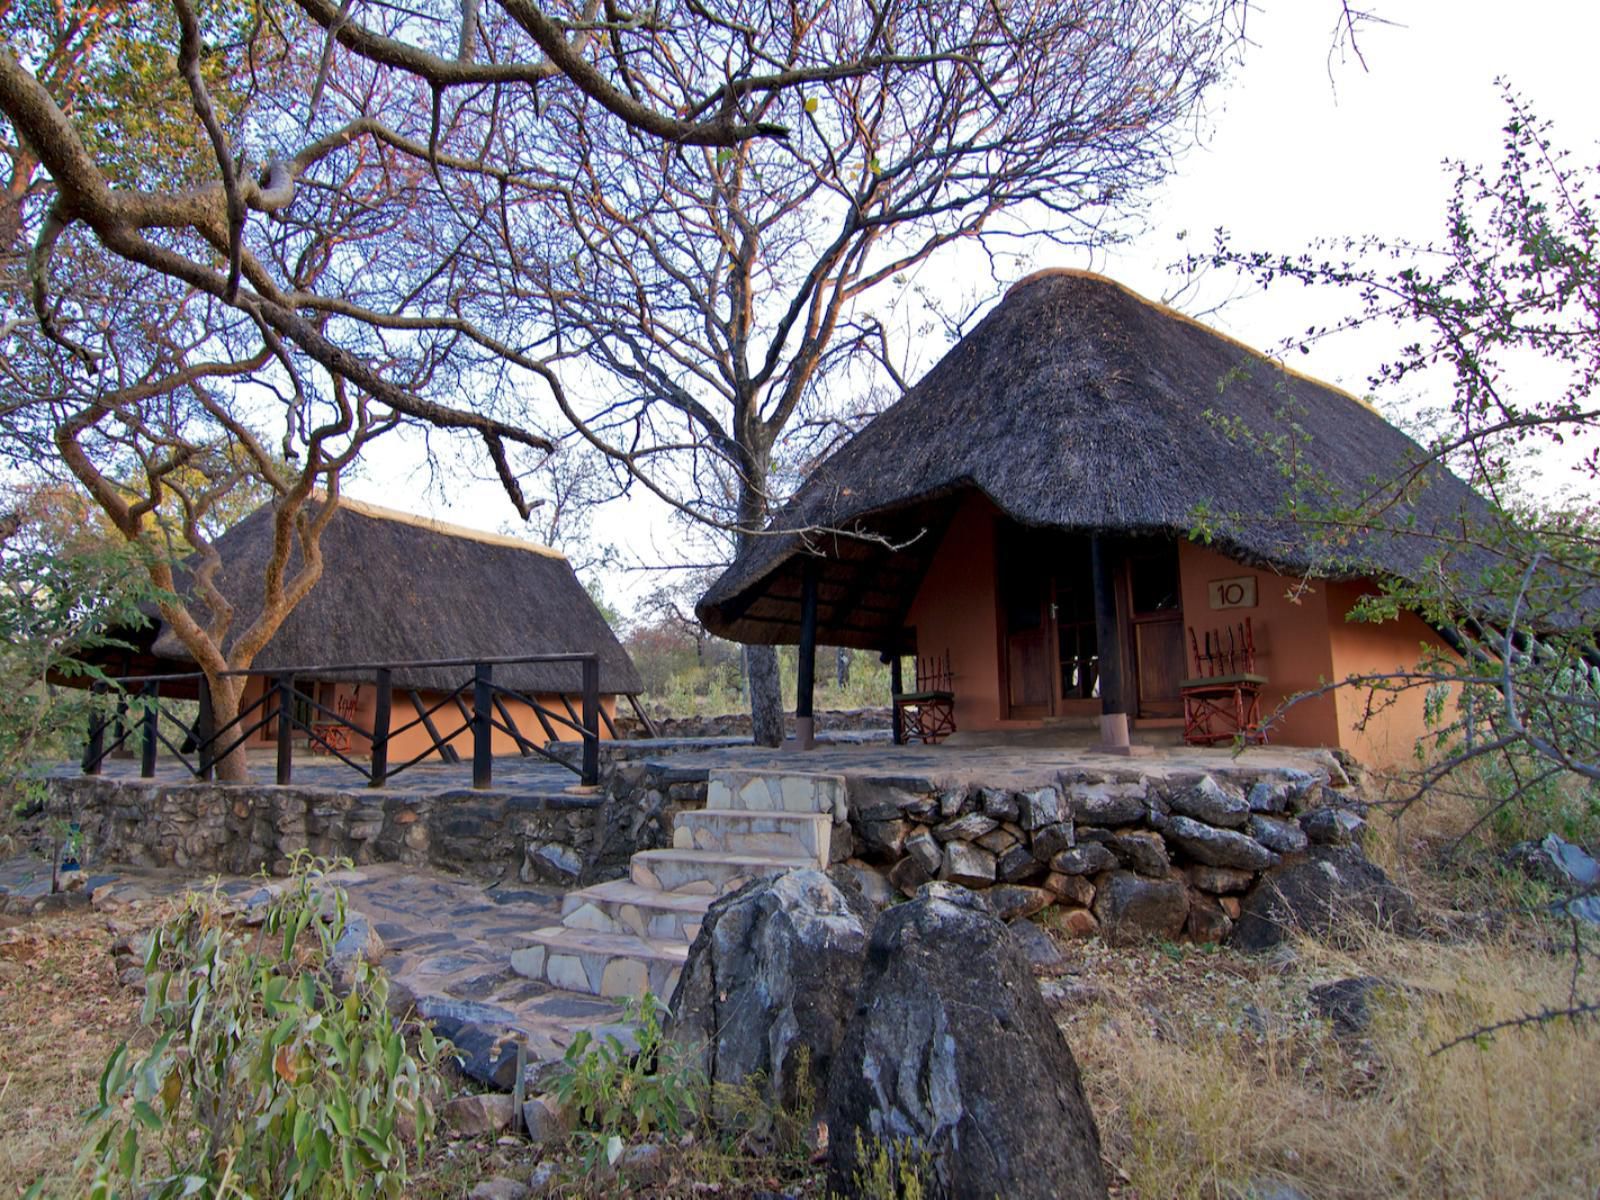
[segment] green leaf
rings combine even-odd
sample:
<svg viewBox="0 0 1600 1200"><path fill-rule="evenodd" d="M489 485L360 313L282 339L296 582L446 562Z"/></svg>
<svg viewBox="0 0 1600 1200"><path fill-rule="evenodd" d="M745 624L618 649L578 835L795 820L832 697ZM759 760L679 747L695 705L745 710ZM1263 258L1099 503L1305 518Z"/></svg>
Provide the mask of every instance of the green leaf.
<svg viewBox="0 0 1600 1200"><path fill-rule="evenodd" d="M623 1153L624 1143L620 1136L613 1134L606 1140L606 1156L608 1164L614 1166Z"/></svg>
<svg viewBox="0 0 1600 1200"><path fill-rule="evenodd" d="M811 114L817 113L818 105L818 100L814 97L807 97L804 103L804 109L806 113Z"/></svg>
<svg viewBox="0 0 1600 1200"><path fill-rule="evenodd" d="M163 1123L161 1118L147 1102L140 1100L133 1103L132 1110L138 1121L150 1130L158 1132L162 1129Z"/></svg>

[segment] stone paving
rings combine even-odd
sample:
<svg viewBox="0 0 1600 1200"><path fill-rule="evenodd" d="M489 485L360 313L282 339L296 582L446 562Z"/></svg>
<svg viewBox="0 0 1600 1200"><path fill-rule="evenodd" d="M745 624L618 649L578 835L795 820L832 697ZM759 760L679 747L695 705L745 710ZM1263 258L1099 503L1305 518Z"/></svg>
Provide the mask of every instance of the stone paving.
<svg viewBox="0 0 1600 1200"><path fill-rule="evenodd" d="M514 1071L516 1038L525 1042L530 1064L558 1058L578 1029L629 1034L616 1001L561 991L512 973L509 957L533 929L553 924L561 917L562 891L516 884L489 886L403 864L381 863L329 875L328 880L346 889L350 911L365 918L384 943L383 966L441 1033L455 1041L470 1075L508 1088ZM147 905L188 890L208 888L214 878L179 871L91 865L84 872L98 908L113 912L131 904ZM0 860L0 892L38 897L49 891L49 867L35 856ZM217 879L225 894L246 897L261 886L260 879Z"/></svg>

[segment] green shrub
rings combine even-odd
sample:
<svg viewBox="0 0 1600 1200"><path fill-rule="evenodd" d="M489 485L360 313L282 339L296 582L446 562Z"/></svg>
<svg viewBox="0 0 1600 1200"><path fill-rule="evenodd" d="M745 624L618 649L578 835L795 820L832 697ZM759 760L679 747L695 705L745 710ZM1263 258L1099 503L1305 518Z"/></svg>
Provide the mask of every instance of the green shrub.
<svg viewBox="0 0 1600 1200"><path fill-rule="evenodd" d="M855 1136L857 1168L854 1175L852 1194L860 1200L923 1200L930 1192L934 1174L931 1154L909 1138L885 1141L875 1138L868 1147L857 1129Z"/></svg>
<svg viewBox="0 0 1600 1200"><path fill-rule="evenodd" d="M613 1165L627 1145L657 1132L677 1139L699 1118L706 1082L702 1073L690 1063L684 1049L663 1035L662 1022L666 1006L650 992L626 1004L625 1019L636 1025L636 1049L631 1049L612 1033L596 1039L588 1030L580 1031L569 1045L553 1091L563 1111L571 1114L584 1167L592 1172L604 1161Z"/></svg>
<svg viewBox="0 0 1600 1200"><path fill-rule="evenodd" d="M97 1100L87 1115L92 1130L79 1162L89 1197L391 1197L406 1194L408 1142L420 1157L435 1124L436 1070L447 1046L422 1026L413 1051L388 1013L388 978L358 959L337 980L333 949L346 928L345 895L317 881L333 865L302 853L258 930L241 928L224 915L216 895L187 897L183 910L154 930L144 963L148 991L140 1020L154 1038L142 1052L124 1043L113 1053L100 1076Z"/></svg>

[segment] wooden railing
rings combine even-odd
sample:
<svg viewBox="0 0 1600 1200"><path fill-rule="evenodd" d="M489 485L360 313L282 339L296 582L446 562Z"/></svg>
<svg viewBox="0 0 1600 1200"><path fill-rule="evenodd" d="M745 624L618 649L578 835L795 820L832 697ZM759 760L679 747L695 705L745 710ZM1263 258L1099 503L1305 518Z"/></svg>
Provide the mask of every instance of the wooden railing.
<svg viewBox="0 0 1600 1200"><path fill-rule="evenodd" d="M509 735L523 757L538 755L577 773L586 786L598 783L601 725L615 738L617 730L599 702L599 658L594 652L490 658L342 664L228 671L226 676L267 679L263 692L222 727L216 728L207 676L198 672L123 677L94 690L117 695L113 712L97 704L81 764L84 774L99 774L107 757L136 737L142 778L153 778L162 745L196 778L212 779L218 762L243 749L254 734L276 723L276 783L292 783L296 731L378 787L433 755L450 764L461 760L452 743L463 733L471 733L473 788L492 787L494 730ZM580 667L579 711L564 692L555 692L565 712L554 711L531 694L495 683L496 666L566 663ZM396 726L394 672L471 668L472 675L426 708L419 688L397 689L417 715ZM370 679L377 691L370 729L317 701L315 685L333 676L341 682ZM517 701L534 714L547 741L558 741L557 730L563 727L582 742L581 764L574 766L519 728L507 700ZM398 765L390 762L390 751L399 736L420 726L428 735L427 747ZM371 751L366 765L347 754L350 733L370 742ZM198 698L198 713L192 722L171 706L176 698ZM434 718L447 710L461 722L442 732Z"/></svg>

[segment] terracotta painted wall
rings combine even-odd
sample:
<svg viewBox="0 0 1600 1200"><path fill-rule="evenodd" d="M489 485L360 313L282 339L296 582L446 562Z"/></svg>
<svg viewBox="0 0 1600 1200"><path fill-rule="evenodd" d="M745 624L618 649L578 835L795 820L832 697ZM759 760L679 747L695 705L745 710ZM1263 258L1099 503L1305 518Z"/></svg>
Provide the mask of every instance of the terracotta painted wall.
<svg viewBox="0 0 1600 1200"><path fill-rule="evenodd" d="M1344 619L1361 597L1377 590L1368 583L1329 584L1329 626L1334 678L1342 679L1354 674L1371 675L1415 668L1427 647L1444 648L1444 643L1426 623L1409 612L1380 624ZM1388 698L1394 701L1364 731L1356 728L1367 709L1368 695L1364 689L1340 688L1336 694L1342 742L1359 760L1373 765L1399 768L1415 766L1415 742L1427 732L1424 716L1425 689L1417 688Z"/></svg>
<svg viewBox="0 0 1600 1200"><path fill-rule="evenodd" d="M1293 694L1313 689L1335 677L1329 634L1329 597L1324 584L1318 580L1303 588L1299 579L1245 566L1207 547L1186 541L1180 543L1180 564L1185 622L1203 642L1204 630L1239 624L1248 616L1257 650L1257 672L1269 678L1262 700L1263 716ZM1278 744L1329 747L1341 744L1336 704L1330 697L1319 697L1291 707L1269 737ZM1211 609L1208 585L1213 581L1254 577L1258 601L1254 608Z"/></svg>
<svg viewBox="0 0 1600 1200"><path fill-rule="evenodd" d="M338 684L325 690L333 695L333 703L319 695L319 702L333 708L357 724L370 729L375 717L376 691L372 684ZM389 757L390 766L401 764L430 748L433 739L420 724L391 738ZM317 731L355 760L364 762L370 753L370 739L328 723ZM532 742L543 745L546 737L535 711L520 700L504 700L516 727ZM407 695L397 691L392 698L391 726L397 728L414 720L417 714ZM431 715L442 736L461 725L462 716L453 703ZM492 744L495 755L518 755L520 751L514 738L497 728L492 731ZM464 730L447 740L465 760L470 758L472 747L470 731ZM566 713L558 695L537 695L536 699L543 707L556 714ZM245 708L260 696L266 681L253 677L247 686ZM251 738L252 750L275 745L263 728ZM551 717L551 723L558 739L568 740L576 737L570 728ZM602 695L599 703L608 717L616 718L616 696ZM429 708L440 699L440 694L425 692L420 694L425 708ZM603 722L600 733L602 740L610 740L610 735ZM575 711L580 709L578 697L571 697ZM436 752L428 757L437 760Z"/></svg>
<svg viewBox="0 0 1600 1200"><path fill-rule="evenodd" d="M957 730L980 730L1038 723L1001 721L995 530L998 511L985 497L973 495L962 503L946 532L907 616L907 624L916 629L918 651L921 656L950 654L956 699L955 715Z"/></svg>

